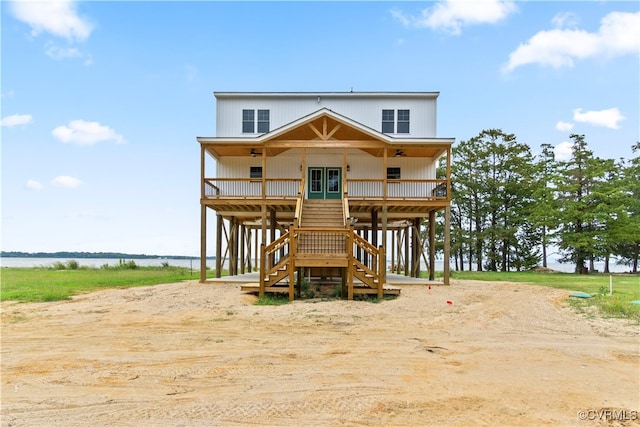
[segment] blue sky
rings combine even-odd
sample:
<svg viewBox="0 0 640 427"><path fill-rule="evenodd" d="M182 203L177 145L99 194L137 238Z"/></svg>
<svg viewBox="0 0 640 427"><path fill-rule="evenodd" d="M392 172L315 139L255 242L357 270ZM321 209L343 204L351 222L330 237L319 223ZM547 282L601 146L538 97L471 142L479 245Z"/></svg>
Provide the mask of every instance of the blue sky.
<svg viewBox="0 0 640 427"><path fill-rule="evenodd" d="M489 128L501 128L537 150L542 143L552 144L561 158L569 151L569 134L583 134L597 157L632 158L631 146L639 138L639 73L640 7L638 2L515 2L485 0L473 2L21 2L1 1L2 249L22 251L115 251L152 254L199 255L199 149L195 136L215 136L215 91L375 91L439 91L438 136L466 140Z"/></svg>

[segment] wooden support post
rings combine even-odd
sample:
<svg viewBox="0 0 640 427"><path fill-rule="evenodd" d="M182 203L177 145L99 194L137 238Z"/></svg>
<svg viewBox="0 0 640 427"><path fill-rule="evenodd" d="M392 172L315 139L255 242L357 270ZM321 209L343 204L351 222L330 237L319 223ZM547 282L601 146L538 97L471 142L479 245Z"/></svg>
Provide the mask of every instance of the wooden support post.
<svg viewBox="0 0 640 427"><path fill-rule="evenodd" d="M404 227L404 264L405 276L409 276L410 268L410 244L409 240L410 232L409 234L410 226Z"/></svg>
<svg viewBox="0 0 640 427"><path fill-rule="evenodd" d="M255 231L254 244L255 250L254 248L255 253L254 260L254 265L256 270L259 269L259 247L258 236L259 234L257 228Z"/></svg>
<svg viewBox="0 0 640 427"><path fill-rule="evenodd" d="M416 278L420 278L421 264L422 247L420 235L421 218L415 218L413 228L413 243L414 247L413 256L413 269L412 276Z"/></svg>
<svg viewBox="0 0 640 427"><path fill-rule="evenodd" d="M388 209L386 205L382 209L382 247L383 249L381 254L381 258L380 262L382 266L381 270L384 274L383 283L386 283L387 267L387 233Z"/></svg>
<svg viewBox="0 0 640 427"><path fill-rule="evenodd" d="M290 227L289 232L289 261L288 265L289 283L289 301L293 301L294 299L295 285L294 287L295 277L295 268L294 255L297 251L296 244L296 240L293 236L294 232L293 227Z"/></svg>
<svg viewBox="0 0 640 427"><path fill-rule="evenodd" d="M376 209L373 209L371 213L371 221L372 225L371 232L371 244L376 247L378 247L378 213ZM378 263L382 261L379 256L375 259L372 259L372 264L371 268L376 271L379 264Z"/></svg>
<svg viewBox="0 0 640 427"><path fill-rule="evenodd" d="M410 259L410 277L415 277L416 268L416 264L417 256L416 258L417 238L415 228L415 219L410 227L410 237L411 241L410 246L410 250L411 254Z"/></svg>
<svg viewBox="0 0 640 427"><path fill-rule="evenodd" d="M391 270L394 274L396 270L396 263L395 256L396 244L395 237L396 239L396 234L395 230L392 230L391 233Z"/></svg>
<svg viewBox="0 0 640 427"><path fill-rule="evenodd" d="M260 261L260 271L259 278L260 276L259 291L259 297L264 297L265 293L265 281L267 268L266 265L266 260L264 254L265 245L264 242L261 245L261 251L260 249L261 254Z"/></svg>
<svg viewBox="0 0 640 427"><path fill-rule="evenodd" d="M348 255L349 259L348 266L348 300L353 300L354 288L354 270L353 247L353 238L354 228L350 226L350 231L347 244L349 248Z"/></svg>
<svg viewBox="0 0 640 427"><path fill-rule="evenodd" d="M262 205L261 226L261 245L266 247L267 243L267 214L266 205L264 204ZM260 255L262 257L264 253L261 250ZM263 264L261 259L261 261L261 267Z"/></svg>
<svg viewBox="0 0 640 427"><path fill-rule="evenodd" d="M223 259L222 252L222 245L223 223L223 218L221 214L217 214L216 219L216 278L222 278L222 263Z"/></svg>
<svg viewBox="0 0 640 427"><path fill-rule="evenodd" d="M252 228L250 227L245 227L247 228L246 233L246 245L247 247L246 254L247 272L252 272Z"/></svg>
<svg viewBox="0 0 640 427"><path fill-rule="evenodd" d="M200 173L201 211L200 250L200 282L203 283L206 281L206 253L207 249L206 245L207 233L207 208L204 203L205 191L205 149L203 145L201 145Z"/></svg>
<svg viewBox="0 0 640 427"><path fill-rule="evenodd" d="M276 212L273 208L270 211L270 239L269 243L273 243L276 239ZM275 264L275 255L271 254L269 260L269 264L268 268L271 269Z"/></svg>
<svg viewBox="0 0 640 427"><path fill-rule="evenodd" d="M245 274L245 263L246 259L245 254L246 232L246 227L243 223L239 225L240 229L240 237L239 241L240 247L240 252L239 256L240 262L240 274Z"/></svg>
<svg viewBox="0 0 640 427"><path fill-rule="evenodd" d="M382 261L383 255L383 247L379 245L378 250L378 258L379 260L376 271L378 276L378 281L377 296L379 300L383 299L384 293L383 295L384 277L384 270Z"/></svg>
<svg viewBox="0 0 640 427"><path fill-rule="evenodd" d="M370 267L369 257L367 251L363 251L363 264L368 267ZM368 243L369 241L369 230L366 226L363 230L363 237Z"/></svg>
<svg viewBox="0 0 640 427"><path fill-rule="evenodd" d="M237 275L238 270L237 266L238 262L237 253L238 255L238 223L236 217L231 217L230 221L229 242L229 274L233 276Z"/></svg>
<svg viewBox="0 0 640 427"><path fill-rule="evenodd" d="M371 243L372 245L377 247L378 245L378 213L376 209L373 209L371 213L371 222L372 226L371 230L372 234L371 239Z"/></svg>
<svg viewBox="0 0 640 427"><path fill-rule="evenodd" d="M435 211L430 211L429 214L429 280L435 280L435 239L436 219L436 215Z"/></svg>
<svg viewBox="0 0 640 427"><path fill-rule="evenodd" d="M206 282L206 253L207 249L206 245L207 233L207 208L205 204L201 204L201 225L200 248L200 282L202 283Z"/></svg>
<svg viewBox="0 0 640 427"><path fill-rule="evenodd" d="M443 281L445 285L449 285L450 267L449 263L450 259L450 206L447 206L445 209L444 240L444 255L443 277Z"/></svg>

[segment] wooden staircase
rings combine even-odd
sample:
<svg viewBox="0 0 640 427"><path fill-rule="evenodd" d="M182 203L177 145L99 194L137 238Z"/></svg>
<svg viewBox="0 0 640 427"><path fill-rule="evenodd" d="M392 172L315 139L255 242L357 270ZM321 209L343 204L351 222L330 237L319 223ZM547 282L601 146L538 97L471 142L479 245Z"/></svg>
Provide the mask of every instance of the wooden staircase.
<svg viewBox="0 0 640 427"><path fill-rule="evenodd" d="M382 298L386 279L383 261L383 250L372 245L365 239L359 236L347 222L345 212L348 208L347 200L305 200L299 199L299 217L289 231L270 244L262 247L260 275L260 296L267 292L289 292L289 299L293 301L295 272L300 267L310 268L325 267L341 267L343 272L343 288L348 288L348 298L353 299L353 293L376 294ZM354 256L357 247L359 252L366 253L370 262L364 263ZM288 278L288 287L281 282ZM358 279L359 283L354 284L354 279Z"/></svg>
<svg viewBox="0 0 640 427"><path fill-rule="evenodd" d="M305 200L297 235L296 250L296 267L342 267L347 266L346 233L347 229L344 223L343 206L341 200Z"/></svg>
<svg viewBox="0 0 640 427"><path fill-rule="evenodd" d="M302 212L302 217L300 222L300 226L306 228L341 228L345 227L343 215L343 204L341 200L311 200L305 200Z"/></svg>

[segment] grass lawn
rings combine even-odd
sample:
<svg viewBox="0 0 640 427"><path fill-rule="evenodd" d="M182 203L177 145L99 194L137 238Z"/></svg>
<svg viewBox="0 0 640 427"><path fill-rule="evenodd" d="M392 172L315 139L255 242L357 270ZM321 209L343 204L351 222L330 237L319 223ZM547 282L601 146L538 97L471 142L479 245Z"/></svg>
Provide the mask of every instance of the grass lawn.
<svg viewBox="0 0 640 427"><path fill-rule="evenodd" d="M640 305L635 305L630 302L640 300L640 274L615 274L611 275L613 287L613 295L609 295L610 274L594 274L582 275L571 273L506 272L479 272L471 271L460 272L456 271L451 273L451 278L465 280L498 281L519 282L551 287L590 294L594 297L587 299L571 298L572 305L579 309L595 305L603 316L629 318L640 321Z"/></svg>
<svg viewBox="0 0 640 427"><path fill-rule="evenodd" d="M125 265L120 267L100 268L63 268L58 269L42 267L32 268L0 268L0 301L38 302L64 300L78 294L108 288L143 286L199 279L199 272L179 267L141 267L129 268ZM570 291L584 292L593 295L593 298L585 299L571 298L571 304L579 310L589 307L596 306L602 316L629 318L640 322L640 306L630 302L640 300L640 275L620 274L613 274L613 295L609 295L609 274L580 275L569 273L503 272L461 272L453 271L451 277L455 279L468 280L517 282L566 289L568 299ZM210 270L206 276L215 277L215 270Z"/></svg>
<svg viewBox="0 0 640 427"><path fill-rule="evenodd" d="M178 267L147 267L125 268L97 268L57 269L42 267L34 268L0 268L0 301L14 300L24 302L37 302L63 300L77 294L108 288L144 286L198 279L200 274L195 269L192 274L190 269ZM215 275L215 271L211 270L208 274Z"/></svg>

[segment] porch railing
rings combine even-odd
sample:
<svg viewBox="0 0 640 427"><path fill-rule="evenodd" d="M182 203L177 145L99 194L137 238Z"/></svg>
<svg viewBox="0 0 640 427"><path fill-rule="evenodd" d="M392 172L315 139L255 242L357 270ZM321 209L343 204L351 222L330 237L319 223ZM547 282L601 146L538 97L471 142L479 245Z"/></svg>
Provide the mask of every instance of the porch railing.
<svg viewBox="0 0 640 427"><path fill-rule="evenodd" d="M408 200L415 199L447 199L447 180L417 179L397 179L392 180L387 180L387 190L386 199L392 199ZM354 199L384 199L384 180L376 179L348 179L349 191L349 198Z"/></svg>
<svg viewBox="0 0 640 427"><path fill-rule="evenodd" d="M263 198L262 179L248 178L206 178L204 189L205 193L203 197L212 198ZM264 196L268 198L297 198L302 180L299 178L269 178L265 180L265 192Z"/></svg>
<svg viewBox="0 0 640 427"><path fill-rule="evenodd" d="M265 193L263 197L262 188L262 179L248 178L206 178L204 188L205 192L204 197L209 198L274 198L297 199L300 194L304 194L305 190L304 184L301 178L265 178ZM399 200L423 200L427 199L442 200L448 200L447 187L447 179L400 179L398 180L387 180L386 199ZM362 199L373 199L384 200L384 179L349 179L345 181L348 186L348 197L355 200Z"/></svg>

